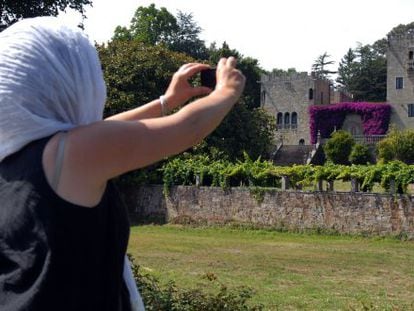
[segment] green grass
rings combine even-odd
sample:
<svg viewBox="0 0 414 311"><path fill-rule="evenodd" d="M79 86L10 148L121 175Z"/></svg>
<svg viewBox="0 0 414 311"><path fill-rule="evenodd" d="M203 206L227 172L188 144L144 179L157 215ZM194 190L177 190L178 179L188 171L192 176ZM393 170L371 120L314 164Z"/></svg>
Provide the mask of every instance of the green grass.
<svg viewBox="0 0 414 311"><path fill-rule="evenodd" d="M414 310L414 241L401 241L391 238L370 238L343 236L328 236L313 234L304 234L284 233L265 230L255 230L223 228L196 228L168 225L164 226L140 226L131 228L129 251L145 270L158 277L163 283L173 279L179 287L192 287L200 283L202 276L213 272L221 282L229 286L247 285L257 291L251 302L264 304L266 310Z"/></svg>

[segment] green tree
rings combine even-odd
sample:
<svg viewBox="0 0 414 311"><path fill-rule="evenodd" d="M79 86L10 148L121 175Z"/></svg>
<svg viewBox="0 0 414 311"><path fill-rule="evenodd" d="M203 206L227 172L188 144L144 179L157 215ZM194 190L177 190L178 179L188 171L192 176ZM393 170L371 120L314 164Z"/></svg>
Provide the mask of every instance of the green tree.
<svg viewBox="0 0 414 311"><path fill-rule="evenodd" d="M108 97L105 109L105 114L110 115L139 106L159 97L166 89L170 81L173 74L182 64L195 61L184 54L171 51L162 46L150 46L138 41L128 41L114 40L105 45L98 46L98 50L100 57L107 86L107 91Z"/></svg>
<svg viewBox="0 0 414 311"><path fill-rule="evenodd" d="M317 58L312 66L312 71L315 72L318 77L329 79L329 75L336 73L335 71L331 71L327 69L327 66L333 65L336 62L329 60L331 56L326 53L328 52L325 52Z"/></svg>
<svg viewBox="0 0 414 311"><path fill-rule="evenodd" d="M131 38L142 42L148 45L153 45L164 44L168 46L172 43L173 39L179 28L176 18L164 7L157 9L153 3L147 7L140 6L136 11L131 21L129 28L117 26L113 38L123 40Z"/></svg>
<svg viewBox="0 0 414 311"><path fill-rule="evenodd" d="M243 159L243 152L246 152L252 159L256 159L261 156L267 158L271 147L275 128L275 122L274 117L269 114L261 108L257 108L252 110L247 107L242 101L236 105L228 116L224 119L222 123L210 136L206 138L207 148L213 148L218 150L231 160Z"/></svg>
<svg viewBox="0 0 414 311"><path fill-rule="evenodd" d="M167 47L171 50L184 53L196 59L203 60L208 59L208 52L204 42L199 36L202 30L200 26L195 22L191 13L186 13L179 11L176 17L169 12L165 7L157 8L152 4L147 7L140 6L136 11L129 27L124 27L118 26L115 30L113 39L118 40L137 40L152 46L161 44Z"/></svg>
<svg viewBox="0 0 414 311"><path fill-rule="evenodd" d="M177 32L173 35L173 39L170 48L175 51L184 53L196 59L204 60L208 58L208 51L205 45L205 42L199 38L202 29L193 19L193 15L190 13L186 13L179 11L177 15L177 20L178 28Z"/></svg>
<svg viewBox="0 0 414 311"><path fill-rule="evenodd" d="M401 131L396 129L397 128L392 128L386 138L380 141L377 146L378 152L378 156L380 161L385 163L394 160L398 160L408 164L414 164L414 130L409 129Z"/></svg>
<svg viewBox="0 0 414 311"><path fill-rule="evenodd" d="M393 28L387 35L390 36L397 35L397 36L401 35L405 35L409 33L414 33L414 22L412 22L408 24L401 24Z"/></svg>
<svg viewBox="0 0 414 311"><path fill-rule="evenodd" d="M338 72L338 76L336 80L336 82L340 84L339 85L347 90L349 90L353 88L352 84L354 76L356 73L356 57L357 57L353 49L350 48L341 60L339 64Z"/></svg>
<svg viewBox="0 0 414 311"><path fill-rule="evenodd" d="M18 0L20 1L12 0L0 0L0 31L8 26L21 19L26 18L40 16L54 16L58 15L59 11L63 11L69 7L81 13L84 18L84 8L87 6L92 4L92 0Z"/></svg>
<svg viewBox="0 0 414 311"><path fill-rule="evenodd" d="M372 45L364 45L360 44L354 49L349 49L341 61L339 66L337 82L348 91L353 94L355 100L360 101L386 101L386 41L382 39L377 41Z"/></svg>
<svg viewBox="0 0 414 311"><path fill-rule="evenodd" d="M355 142L351 134L346 131L340 130L333 133L328 141L323 145L323 149L328 160L335 164L349 164L348 160L353 146Z"/></svg>

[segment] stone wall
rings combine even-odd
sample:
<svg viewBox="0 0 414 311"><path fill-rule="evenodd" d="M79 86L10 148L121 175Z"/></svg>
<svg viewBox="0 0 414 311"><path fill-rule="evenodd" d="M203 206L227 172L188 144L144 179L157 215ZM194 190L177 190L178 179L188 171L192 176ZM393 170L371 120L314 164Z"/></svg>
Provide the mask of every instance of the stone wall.
<svg viewBox="0 0 414 311"><path fill-rule="evenodd" d="M124 193L125 200L130 210L130 215L134 221L145 222L156 220L163 222L169 222L178 219L190 219L197 222L216 223L234 222L294 230L319 229L333 230L343 233L360 234L364 233L380 235L392 235L405 234L414 238L414 209L412 196L397 196L378 194L354 193L319 192L283 191L272 190L265 193L257 192L244 188L233 188L226 191L220 188L184 186L173 187L168 196L164 196L162 186L145 186L145 187L126 189Z"/></svg>

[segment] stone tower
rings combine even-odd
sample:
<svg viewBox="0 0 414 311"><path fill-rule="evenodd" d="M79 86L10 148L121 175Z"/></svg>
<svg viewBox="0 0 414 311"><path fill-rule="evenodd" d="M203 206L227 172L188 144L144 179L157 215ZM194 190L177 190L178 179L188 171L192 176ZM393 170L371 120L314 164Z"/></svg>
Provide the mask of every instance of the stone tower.
<svg viewBox="0 0 414 311"><path fill-rule="evenodd" d="M261 106L276 118L276 125L275 140L277 144L282 140L284 145L310 145L309 113L308 110L310 105L322 105L330 103L330 82L323 79L319 79L312 75L309 75L305 72L295 73L274 73L262 75L261 80Z"/></svg>
<svg viewBox="0 0 414 311"><path fill-rule="evenodd" d="M387 67L387 102L391 105L392 109L391 119L390 123L395 125L399 129L409 128L414 129L414 31L410 31L403 35L392 35L388 36Z"/></svg>

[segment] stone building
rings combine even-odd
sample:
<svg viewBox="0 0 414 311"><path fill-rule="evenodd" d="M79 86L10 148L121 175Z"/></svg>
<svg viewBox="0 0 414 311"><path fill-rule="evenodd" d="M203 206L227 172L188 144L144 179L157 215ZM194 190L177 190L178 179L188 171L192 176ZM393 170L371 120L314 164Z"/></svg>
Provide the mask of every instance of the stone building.
<svg viewBox="0 0 414 311"><path fill-rule="evenodd" d="M400 129L409 128L414 129L414 30L403 35L392 35L388 37L387 66L387 101L392 107L391 121L390 122Z"/></svg>
<svg viewBox="0 0 414 311"><path fill-rule="evenodd" d="M332 89L330 81L318 78L314 75L309 75L305 72L295 73L273 73L262 75L261 80L261 106L277 119L277 129L275 133L275 145L311 145L310 136L309 107L313 105L325 105L343 102L352 102L352 96L343 92L337 92ZM390 123L395 125L398 129L414 128L414 31L410 30L406 34L390 35L388 39L387 64L387 103L392 106ZM342 128L350 132L355 136L364 136L362 126L361 116L350 113L345 119Z"/></svg>
<svg viewBox="0 0 414 311"><path fill-rule="evenodd" d="M309 75L305 72L295 73L274 73L262 75L261 80L261 106L276 118L276 127L275 140L276 144L283 142L284 145L310 145L309 115L308 110L310 105L324 105L330 103L331 93L331 89L330 82L326 80L317 78L313 75Z"/></svg>

